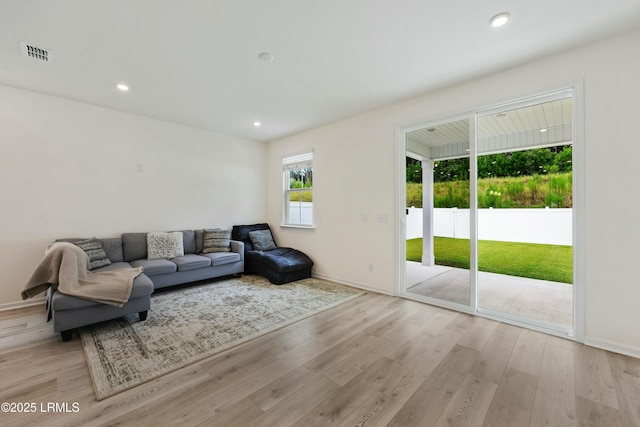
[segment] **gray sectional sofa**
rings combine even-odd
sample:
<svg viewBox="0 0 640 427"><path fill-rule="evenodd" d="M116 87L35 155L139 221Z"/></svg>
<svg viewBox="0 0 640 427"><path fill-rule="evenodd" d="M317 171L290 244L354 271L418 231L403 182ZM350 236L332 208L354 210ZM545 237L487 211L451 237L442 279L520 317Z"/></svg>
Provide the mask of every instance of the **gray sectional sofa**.
<svg viewBox="0 0 640 427"><path fill-rule="evenodd" d="M142 267L144 272L134 279L132 292L128 302L122 307L116 307L62 294L49 287L47 295L47 308L54 323L54 330L61 333L63 341L71 340L74 328L120 317L129 314L138 313L141 320L145 320L151 303L150 297L154 290L170 286L230 275L241 275L244 270L244 243L231 240L229 252L203 253L204 237L204 230L183 230L184 255L169 259L147 259L147 233L124 233L118 238L109 238L99 239L111 264L92 271L97 272L121 268ZM66 238L57 240L71 242L85 239Z"/></svg>
<svg viewBox="0 0 640 427"><path fill-rule="evenodd" d="M153 283L155 289L212 278L235 274L241 274L244 270L244 243L236 241L231 241L231 251L202 254L204 243L204 230L183 230L184 256L173 258L169 260L163 259L157 259L151 260L147 259L147 233L125 233L121 234L122 246L122 261L129 263L133 267L143 267L145 275L149 277Z"/></svg>

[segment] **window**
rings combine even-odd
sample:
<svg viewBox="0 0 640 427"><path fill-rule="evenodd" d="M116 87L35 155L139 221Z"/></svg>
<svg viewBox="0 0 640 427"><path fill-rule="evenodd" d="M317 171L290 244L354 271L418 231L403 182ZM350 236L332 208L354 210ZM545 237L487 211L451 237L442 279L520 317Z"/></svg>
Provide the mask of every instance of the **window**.
<svg viewBox="0 0 640 427"><path fill-rule="evenodd" d="M283 158L284 184L284 225L299 226L304 226L309 227L313 225L313 168L312 164L313 160L313 152L292 156Z"/></svg>

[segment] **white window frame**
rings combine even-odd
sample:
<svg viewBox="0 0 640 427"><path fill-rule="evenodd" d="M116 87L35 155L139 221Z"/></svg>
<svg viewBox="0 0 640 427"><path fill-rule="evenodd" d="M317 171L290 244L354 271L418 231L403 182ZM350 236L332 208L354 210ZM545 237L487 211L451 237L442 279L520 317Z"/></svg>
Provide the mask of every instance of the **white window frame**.
<svg viewBox="0 0 640 427"><path fill-rule="evenodd" d="M293 222L291 218L291 207L290 198L292 193L299 193L309 191L313 196L313 182L311 187L296 189L290 188L290 171L311 168L313 171L313 160L314 152L313 150L294 155L288 156L282 158L283 176L283 220L282 227L307 228L314 228L314 201L311 202L311 223L302 223L302 215L300 209L300 222Z"/></svg>

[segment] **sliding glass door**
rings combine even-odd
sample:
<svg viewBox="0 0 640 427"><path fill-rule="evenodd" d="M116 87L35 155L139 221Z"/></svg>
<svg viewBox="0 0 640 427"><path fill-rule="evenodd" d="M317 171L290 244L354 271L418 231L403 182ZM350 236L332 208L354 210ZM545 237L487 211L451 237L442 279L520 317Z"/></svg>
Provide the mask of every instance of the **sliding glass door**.
<svg viewBox="0 0 640 427"><path fill-rule="evenodd" d="M574 272L575 212L573 171L574 163L574 88L554 93L474 112L451 119L431 122L405 129L402 133L402 160L406 177L402 181L404 218L401 237L403 270L399 292L406 297L443 306L572 336L574 328Z"/></svg>
<svg viewBox="0 0 640 427"><path fill-rule="evenodd" d="M477 151L477 201L478 271L477 275L478 309L510 318L525 319L542 327L561 330L571 329L573 325L572 189L572 98L567 97L486 112L477 119L478 138Z"/></svg>
<svg viewBox="0 0 640 427"><path fill-rule="evenodd" d="M407 133L407 163L409 172L407 176L407 238L406 242L407 254L407 292L414 296L469 307L471 303L470 270L470 206L469 119L465 118L421 128Z"/></svg>

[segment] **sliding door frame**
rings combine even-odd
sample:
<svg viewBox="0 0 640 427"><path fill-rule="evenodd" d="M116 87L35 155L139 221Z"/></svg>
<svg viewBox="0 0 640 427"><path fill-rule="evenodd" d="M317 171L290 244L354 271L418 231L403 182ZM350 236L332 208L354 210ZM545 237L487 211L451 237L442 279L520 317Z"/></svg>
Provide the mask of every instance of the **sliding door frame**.
<svg viewBox="0 0 640 427"><path fill-rule="evenodd" d="M396 236L398 236L396 247L397 258L396 267L396 295L406 298L470 314L476 314L475 308L478 293L474 293L476 277L471 277L470 287L470 304L467 305L422 295L411 294L406 291L406 172L406 133L417 130L463 120L467 120L470 132L469 158L471 164L471 156L476 144L471 144L471 135L475 141L475 111L470 111L458 114L440 117L436 119L400 126L396 126L396 165L398 188L396 195L397 210L399 218L396 228ZM469 271L471 276L473 276L474 251L471 251L470 258L471 265ZM471 248L474 244L473 240L476 235L472 233L470 241ZM475 213L473 208L469 214L474 218ZM472 200L470 205L474 206L478 203ZM473 199L473 193L470 197Z"/></svg>
<svg viewBox="0 0 640 427"><path fill-rule="evenodd" d="M584 308L585 264L585 243L584 239L585 223L584 91L583 80L569 85L530 96L494 104L453 115L396 126L396 177L397 183L396 200L398 219L396 226L396 278L396 294L403 297L459 311L476 315L583 342L585 317ZM572 212L573 266L573 328L564 328L557 325L478 307L477 256L477 136L476 131L478 118L509 109L519 108L560 99L566 97L572 97L572 132L573 208ZM419 129L438 125L467 118L469 125L470 202L470 306L407 293L406 286L406 133Z"/></svg>

